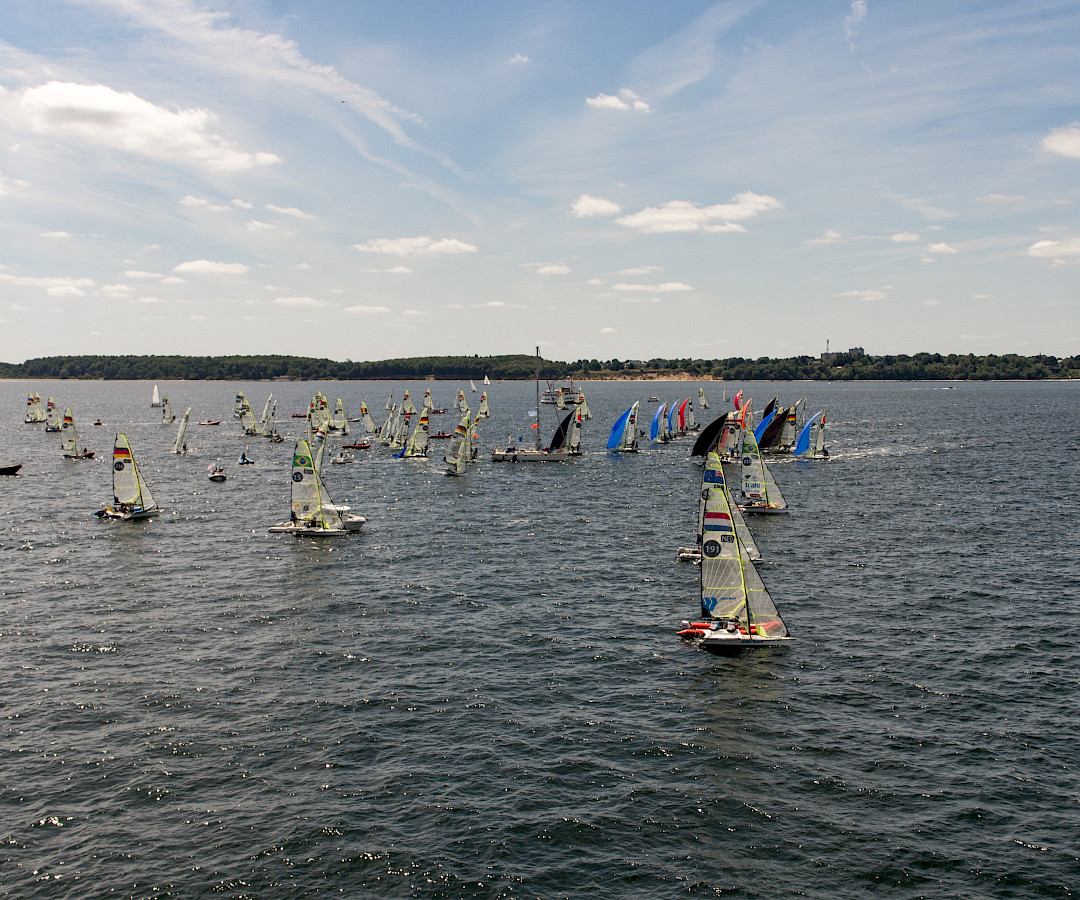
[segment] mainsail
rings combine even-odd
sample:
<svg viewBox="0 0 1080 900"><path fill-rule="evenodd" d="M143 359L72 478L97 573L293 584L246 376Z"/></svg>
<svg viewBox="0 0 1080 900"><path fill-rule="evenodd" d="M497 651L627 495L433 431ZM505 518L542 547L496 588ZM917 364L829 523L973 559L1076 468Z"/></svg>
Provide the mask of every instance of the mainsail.
<svg viewBox="0 0 1080 900"><path fill-rule="evenodd" d="M186 435L186 431L189 423L191 411L191 407L188 407L179 425L173 449L174 454L180 454L186 451L185 439Z"/></svg>
<svg viewBox="0 0 1080 900"><path fill-rule="evenodd" d="M447 466L446 475L464 475L471 456L471 452L469 436L470 426L470 414L466 413L462 417L455 429L450 445L444 459Z"/></svg>
<svg viewBox="0 0 1080 900"><path fill-rule="evenodd" d="M300 439L295 445L293 458L291 488L291 517L293 522L312 528L341 528L341 517L322 485L311 448L306 440Z"/></svg>
<svg viewBox="0 0 1080 900"><path fill-rule="evenodd" d="M36 393L28 394L27 405L27 413L23 423L30 424L39 424L46 421L46 417L40 396Z"/></svg>
<svg viewBox="0 0 1080 900"><path fill-rule="evenodd" d="M53 397L49 397L46 404L46 414L45 419L46 423L45 432L61 432L61 419L59 410Z"/></svg>
<svg viewBox="0 0 1080 900"><path fill-rule="evenodd" d="M114 441L113 462L113 496L119 512L132 515L144 514L157 510L157 505L147 484L143 481L126 435L117 433Z"/></svg>
<svg viewBox="0 0 1080 900"><path fill-rule="evenodd" d="M368 434L375 434L378 430L376 424L370 414L365 402L361 401L361 419L365 429Z"/></svg>
<svg viewBox="0 0 1080 900"><path fill-rule="evenodd" d="M163 423L171 423L173 419L170 402L167 395L164 396L162 401L163 417Z"/></svg>
<svg viewBox="0 0 1080 900"><path fill-rule="evenodd" d="M703 475L703 484L699 503L697 537L697 545L699 550L703 544L705 529L707 505L710 495L710 489L717 484L722 484L727 494L728 512L736 534L748 557L755 560L762 556L745 521L726 486L726 482L718 454L714 451L709 451L706 457L706 471Z"/></svg>
<svg viewBox="0 0 1080 900"><path fill-rule="evenodd" d="M61 429L62 437L62 451L65 457L72 458L76 457L80 455L76 426L74 420L72 408L66 408L63 416Z"/></svg>
<svg viewBox="0 0 1080 900"><path fill-rule="evenodd" d="M728 618L738 620L745 628L747 634L772 637L786 637L788 632L770 596L747 553L734 526L720 457L710 452L703 475L702 490L706 494L702 528L703 534L701 570L700 574L701 614L708 618Z"/></svg>
<svg viewBox="0 0 1080 900"><path fill-rule="evenodd" d="M701 402L701 407L703 410L709 408L709 404L705 395L704 388L699 386L699 398Z"/></svg>
<svg viewBox="0 0 1080 900"><path fill-rule="evenodd" d="M482 392L478 409L477 418L483 418L485 419L490 417L490 412L488 402L488 397L486 391Z"/></svg>
<svg viewBox="0 0 1080 900"><path fill-rule="evenodd" d="M755 511L770 510L782 510L787 508L787 503L780 491L768 467L761 458L759 448L753 433L748 430L744 433L742 453L742 494L746 502L743 510Z"/></svg>
<svg viewBox="0 0 1080 900"><path fill-rule="evenodd" d="M403 451L400 455L407 458L416 457L422 457L427 455L429 435L429 418L426 408L421 413L414 429Z"/></svg>

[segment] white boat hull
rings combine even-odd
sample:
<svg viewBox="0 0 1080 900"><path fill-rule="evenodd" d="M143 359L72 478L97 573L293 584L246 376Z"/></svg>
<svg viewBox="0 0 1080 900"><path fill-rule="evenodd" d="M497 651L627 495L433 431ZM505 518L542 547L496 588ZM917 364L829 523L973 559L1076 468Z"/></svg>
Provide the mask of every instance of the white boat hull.
<svg viewBox="0 0 1080 900"><path fill-rule="evenodd" d="M501 449L495 448L492 453L492 461L529 462L563 461L575 455L560 451L552 451L538 450L531 448L513 448Z"/></svg>
<svg viewBox="0 0 1080 900"><path fill-rule="evenodd" d="M268 527L269 533L276 533L291 534L297 536L338 536L353 533L360 531L366 522L366 518L362 516L343 516L343 527L337 528L326 528L316 527L300 523L287 522Z"/></svg>

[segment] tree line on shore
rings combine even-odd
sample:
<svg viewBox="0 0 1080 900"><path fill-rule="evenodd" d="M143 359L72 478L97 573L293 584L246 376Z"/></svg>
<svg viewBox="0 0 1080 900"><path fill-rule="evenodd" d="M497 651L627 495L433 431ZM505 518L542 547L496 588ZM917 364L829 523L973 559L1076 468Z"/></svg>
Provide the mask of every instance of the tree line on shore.
<svg viewBox="0 0 1080 900"><path fill-rule="evenodd" d="M532 380L538 371L542 379L662 378L685 375L731 381L844 380L1030 380L1080 378L1080 357L952 354L874 355L837 353L824 360L816 357L699 359L602 360L553 361L526 355L420 357L361 362L278 355L244 356L63 356L32 359L20 364L0 363L0 377L10 379L172 380L256 381L261 380L479 380L486 376L496 380Z"/></svg>

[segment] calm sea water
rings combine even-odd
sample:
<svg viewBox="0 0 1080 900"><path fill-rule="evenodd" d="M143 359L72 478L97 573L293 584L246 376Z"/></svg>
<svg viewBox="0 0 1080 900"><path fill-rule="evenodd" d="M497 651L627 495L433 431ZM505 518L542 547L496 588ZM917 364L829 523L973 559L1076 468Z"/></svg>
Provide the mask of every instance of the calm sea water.
<svg viewBox="0 0 1080 900"><path fill-rule="evenodd" d="M400 399L402 384L160 383L178 415L223 419L220 427L190 427L188 457L171 455L175 426L161 425L148 383L0 382L0 463L23 462L21 476L0 480L0 712L0 889L6 897L620 897L1073 897L1080 888L1080 749L1078 745L1080 384L739 384L760 408L772 396L828 407L829 462L778 461L773 469L793 512L750 523L765 557L759 566L796 641L789 649L721 660L678 643L676 624L697 612L697 568L675 562L675 546L692 538L700 469L687 459L689 440L629 457L603 451L611 423L635 399L695 396L698 384L586 383L591 410L581 460L533 467L481 461L465 478L447 478L428 461L395 460L378 445L352 465L324 467L331 494L370 520L362 534L325 542L266 533L288 514L288 463L301 412L317 387L355 413L365 398L378 420L389 389ZM147 523L106 523L91 514L111 497L109 460L114 432L124 430L164 512ZM103 461L63 461L58 437L22 423L28 389L74 407L84 441ZM491 385L492 419L481 427L485 455L509 434L528 434L532 384ZM287 443L242 438L230 410L239 386L258 412L272 387ZM434 383L436 405L449 405L461 384ZM707 384L709 418L722 409L720 384ZM221 460L230 480L208 483L206 465ZM545 441L556 414L541 408ZM258 463L236 467L242 448Z"/></svg>

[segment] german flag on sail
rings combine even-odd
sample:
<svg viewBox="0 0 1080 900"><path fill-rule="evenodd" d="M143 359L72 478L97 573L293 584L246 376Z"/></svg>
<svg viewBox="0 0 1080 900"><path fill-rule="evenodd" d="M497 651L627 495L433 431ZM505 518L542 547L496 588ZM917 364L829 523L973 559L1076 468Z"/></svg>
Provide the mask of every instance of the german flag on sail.
<svg viewBox="0 0 1080 900"><path fill-rule="evenodd" d="M704 513L703 530L707 531L732 532L731 518L729 514L724 512L713 512L707 511Z"/></svg>
<svg viewBox="0 0 1080 900"><path fill-rule="evenodd" d="M129 447L124 446L114 448L114 459L116 458L131 459L131 453Z"/></svg>

